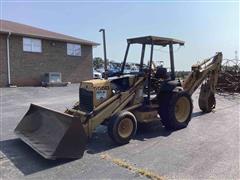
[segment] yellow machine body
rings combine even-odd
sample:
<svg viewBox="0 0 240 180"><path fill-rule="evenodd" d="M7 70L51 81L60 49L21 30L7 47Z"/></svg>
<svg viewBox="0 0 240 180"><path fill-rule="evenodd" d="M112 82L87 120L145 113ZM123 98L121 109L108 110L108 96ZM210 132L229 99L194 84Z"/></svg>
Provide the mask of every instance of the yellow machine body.
<svg viewBox="0 0 240 180"><path fill-rule="evenodd" d="M89 80L81 82L80 87L80 102L82 98L83 99L85 94L81 94L81 90L85 90L88 92L92 93L92 99L87 99L87 101L91 101L93 105L93 109L95 108L108 99L112 96L112 92L111 88L110 83L108 80L102 79L92 79L94 80Z"/></svg>
<svg viewBox="0 0 240 180"><path fill-rule="evenodd" d="M139 122L146 123L151 122L156 120L160 120L159 119L158 111L153 109L148 109L150 110L146 111L139 109L141 110L137 110L133 111L134 114L136 118Z"/></svg>
<svg viewBox="0 0 240 180"><path fill-rule="evenodd" d="M153 44L163 46L170 45L170 49L172 49L173 42L183 46L184 42L168 38L154 37L141 37L128 40L128 44L121 74L108 79L94 79L81 82L79 90L79 102L71 108L66 110L64 113L49 109L35 104L31 104L29 109L15 129L15 134L42 156L47 159L68 158L81 158L86 148L87 141L91 136L96 128L101 124L107 124L116 123L108 127L113 132L111 137L119 142L123 139L119 134L119 129L132 129L130 136L126 138L126 142L130 140L132 135L135 134L137 128L137 122L149 122L153 121L161 116L162 122L165 119L173 120L168 122L178 121L186 127L191 118L192 108L191 96L196 89L206 80L205 84L201 89L200 98L199 103L200 108L205 112L212 110L215 106L214 95L218 72L220 68L222 59L222 53L218 53L214 56L193 67L192 71L182 84L174 81L176 75L170 74L174 78L170 80L154 69L150 64L148 69L142 69L138 72L130 74L123 73L130 43L138 43L143 44L141 59L141 67L143 68L144 53L146 44L151 44L151 54L150 63L152 59ZM130 123L129 127L135 126L136 128L116 128L120 123L120 119ZM161 111L165 111L166 113L161 115ZM211 93L203 93L206 91L211 91ZM170 54L174 55L172 50ZM172 72L175 71L173 66ZM173 101L175 105L171 105ZM182 93L179 96L178 92ZM173 55L171 59L173 62Z"/></svg>

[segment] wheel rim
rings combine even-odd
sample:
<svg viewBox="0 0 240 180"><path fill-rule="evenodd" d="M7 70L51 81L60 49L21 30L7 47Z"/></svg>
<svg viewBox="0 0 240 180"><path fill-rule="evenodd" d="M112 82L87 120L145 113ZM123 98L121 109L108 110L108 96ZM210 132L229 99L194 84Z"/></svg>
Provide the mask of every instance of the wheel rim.
<svg viewBox="0 0 240 180"><path fill-rule="evenodd" d="M190 104L189 100L185 97L180 97L177 101L175 107L175 116L177 121L181 123L185 122L187 119L190 113Z"/></svg>
<svg viewBox="0 0 240 180"><path fill-rule="evenodd" d="M119 135L123 138L127 138L128 137L132 134L133 128L133 124L132 120L128 118L125 118L121 120L118 126L118 131Z"/></svg>

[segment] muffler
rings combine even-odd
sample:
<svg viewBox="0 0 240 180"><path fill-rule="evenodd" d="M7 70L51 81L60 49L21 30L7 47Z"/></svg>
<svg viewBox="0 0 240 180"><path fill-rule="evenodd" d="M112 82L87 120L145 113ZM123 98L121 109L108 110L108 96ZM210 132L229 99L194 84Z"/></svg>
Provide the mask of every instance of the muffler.
<svg viewBox="0 0 240 180"><path fill-rule="evenodd" d="M31 104L28 111L20 122L17 126L14 131L17 136L42 156L47 159L78 158L82 157L86 147L87 141L87 136L82 125L80 118L72 116L68 114L55 111L35 104Z"/></svg>

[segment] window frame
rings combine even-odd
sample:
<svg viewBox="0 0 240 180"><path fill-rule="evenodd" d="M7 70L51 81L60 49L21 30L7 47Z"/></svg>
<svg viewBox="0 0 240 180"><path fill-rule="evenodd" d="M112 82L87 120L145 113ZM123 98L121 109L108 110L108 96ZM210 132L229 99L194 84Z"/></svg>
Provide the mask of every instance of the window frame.
<svg viewBox="0 0 240 180"><path fill-rule="evenodd" d="M68 56L81 57L82 55L82 48L81 44L73 43L66 43L67 53ZM79 45L79 49L80 49L78 53L77 50L78 52L78 48L76 48L76 46L78 47ZM72 53L69 52L72 51Z"/></svg>
<svg viewBox="0 0 240 180"><path fill-rule="evenodd" d="M22 42L23 46L23 52L39 53L42 53L42 40L37 38L25 37L22 38L23 44ZM29 46L29 49L26 48L26 46ZM39 49L39 50L37 49L36 51L36 47L40 48ZM36 42L40 43L37 45L36 45L37 43ZM29 41L28 43L25 41Z"/></svg>

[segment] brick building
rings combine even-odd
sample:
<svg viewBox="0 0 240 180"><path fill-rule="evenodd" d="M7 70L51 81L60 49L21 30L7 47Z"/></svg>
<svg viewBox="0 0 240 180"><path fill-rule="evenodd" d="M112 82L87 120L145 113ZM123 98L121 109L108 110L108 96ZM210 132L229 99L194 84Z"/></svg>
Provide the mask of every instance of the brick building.
<svg viewBox="0 0 240 180"><path fill-rule="evenodd" d="M19 86L36 86L41 84L44 74L50 72L60 72L62 77L62 81L76 83L86 79L92 78L92 47L99 45L94 42L73 37L41 29L26 25L4 20L0 20L0 86L3 87L11 84Z"/></svg>

